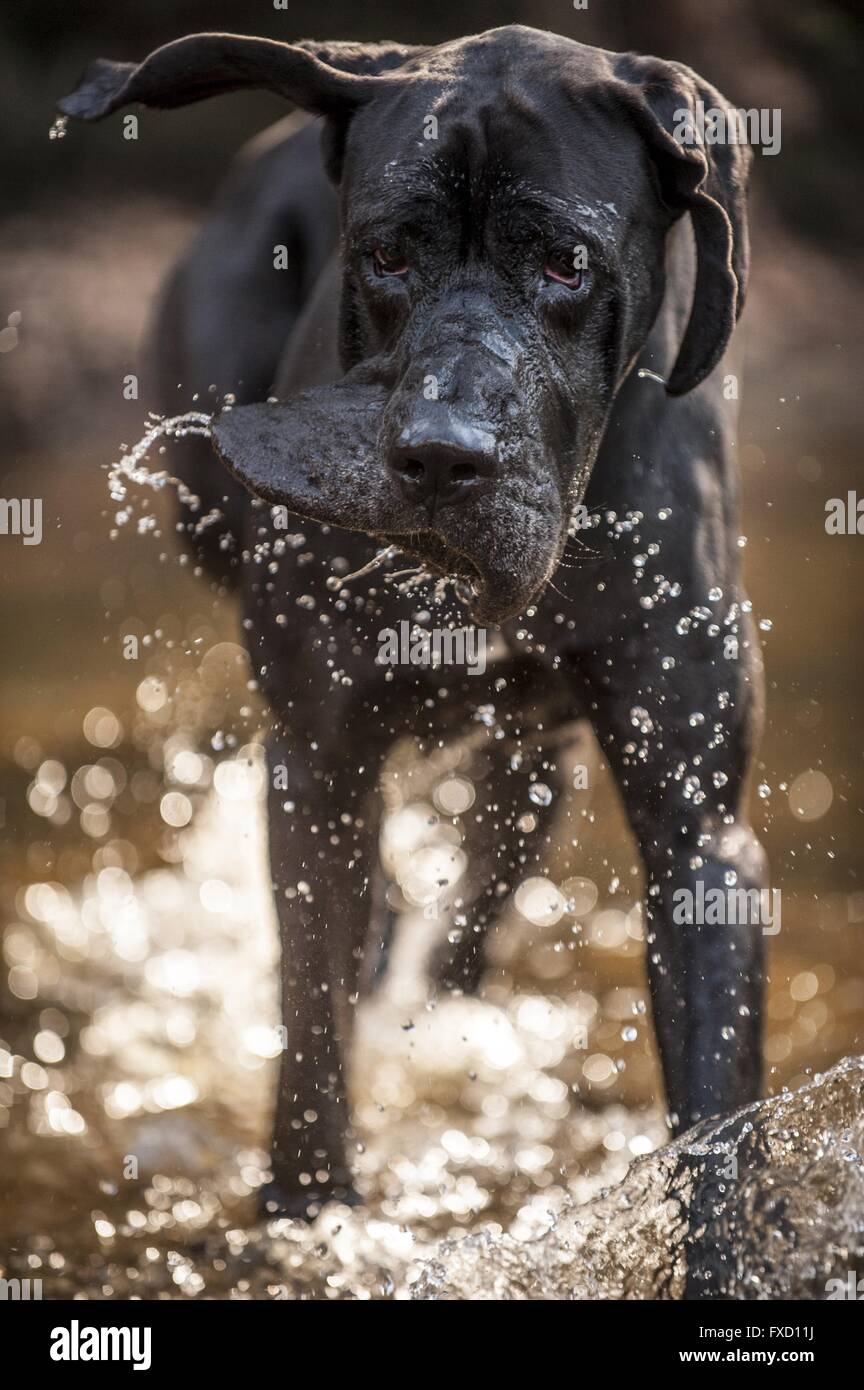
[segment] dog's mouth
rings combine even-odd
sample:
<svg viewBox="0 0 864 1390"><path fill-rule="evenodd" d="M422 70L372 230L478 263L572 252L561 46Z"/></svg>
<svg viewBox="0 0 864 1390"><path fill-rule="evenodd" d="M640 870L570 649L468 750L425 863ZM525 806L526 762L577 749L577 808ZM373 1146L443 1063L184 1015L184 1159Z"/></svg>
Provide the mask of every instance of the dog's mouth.
<svg viewBox="0 0 864 1390"><path fill-rule="evenodd" d="M414 561L433 577L454 581L456 596L465 604L474 623L498 625L522 613L540 593L555 566L558 557L546 567L538 565L539 549L530 557L517 545L516 526L510 536L494 537L487 526L485 538L489 545L475 548L469 553L439 531L427 531L409 534L382 533L382 539L399 551L400 555ZM478 516L479 527L484 524Z"/></svg>
<svg viewBox="0 0 864 1390"><path fill-rule="evenodd" d="M307 519L382 538L436 576L460 581L460 591L475 623L498 624L522 612L542 589L560 557L561 505L556 490L537 483L505 482L465 503L440 509L432 526L403 495L394 479L378 460L377 436L385 395L383 388L349 377L334 385L305 393L283 404L267 403L224 410L213 422L212 439L220 458L253 495Z"/></svg>
<svg viewBox="0 0 864 1390"><path fill-rule="evenodd" d="M486 605L484 600L490 590L487 580L478 564L473 559L448 542L441 534L428 530L409 534L382 533L381 538L395 553L394 565L401 569L404 560L416 563L418 576L452 583L452 593L468 610L473 622L491 621L483 615Z"/></svg>
<svg viewBox="0 0 864 1390"><path fill-rule="evenodd" d="M419 568L438 578L447 578L462 582L466 592L479 588L483 581L481 571L471 558L449 543L444 536L433 530L421 530L407 535L384 531L380 533L381 539L405 557L417 562Z"/></svg>

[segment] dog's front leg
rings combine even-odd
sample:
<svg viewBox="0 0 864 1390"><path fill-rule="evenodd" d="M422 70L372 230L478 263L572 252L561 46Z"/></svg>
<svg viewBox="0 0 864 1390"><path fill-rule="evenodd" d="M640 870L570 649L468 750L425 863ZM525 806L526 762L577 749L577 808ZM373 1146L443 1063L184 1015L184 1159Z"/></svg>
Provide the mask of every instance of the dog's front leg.
<svg viewBox="0 0 864 1390"><path fill-rule="evenodd" d="M370 756L360 765L346 759L344 744L338 749L285 734L273 735L268 746L270 784L268 809L270 862L281 940L281 1009L284 1030L272 1148L272 1183L262 1191L264 1213L307 1217L328 1199L356 1202L348 1154L350 1123L346 1087L346 1051L351 1037L359 967L370 915L369 883L377 850L378 823L374 795L381 761Z"/></svg>
<svg viewBox="0 0 864 1390"><path fill-rule="evenodd" d="M745 775L759 727L761 704L761 663L754 634L746 623L733 645L726 630L710 636L705 626L682 635L665 622L587 662L592 719L601 745L614 771L646 870L646 950L651 996L673 1130L680 1133L702 1118L726 1112L759 1096L761 1078L762 936L780 926L765 890L765 856L746 818Z"/></svg>

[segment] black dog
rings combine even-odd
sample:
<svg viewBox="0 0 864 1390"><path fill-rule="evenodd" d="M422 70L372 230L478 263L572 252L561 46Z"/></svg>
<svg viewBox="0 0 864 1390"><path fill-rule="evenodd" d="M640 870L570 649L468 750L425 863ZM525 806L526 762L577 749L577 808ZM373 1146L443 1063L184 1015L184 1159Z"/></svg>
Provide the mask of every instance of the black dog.
<svg viewBox="0 0 864 1390"><path fill-rule="evenodd" d="M313 124L277 128L247 156L168 288L155 338L170 413L212 385L237 399L213 424L216 450L257 503L220 469L205 441L190 442L182 467L204 510L218 505L222 521L192 538L214 577L239 579L251 655L272 708L270 851L283 943L284 1048L276 1118L269 1210L301 1214L332 1195L352 1200L344 1063L368 930L380 940L383 914L373 901L378 829L375 789L393 739L411 734L423 750L460 731L486 703L506 734L534 733L541 757L576 714L588 715L615 773L646 868L649 978L674 1129L755 1098L760 1086L761 934L758 925L681 923L673 893L762 887L765 860L747 822L743 782L760 721L762 667L738 568L734 398L726 350L744 297L747 273L744 147L681 142L674 124L697 104L726 111L724 98L683 65L610 53L523 27L509 27L437 47L272 42L217 34L182 38L136 65L97 62L61 108L67 115L96 120L132 102L168 108L245 86L269 88L323 119L323 160ZM392 680L376 661L378 634L424 605L373 579L340 582L385 545L458 585L446 611L459 622L498 625L507 654L484 679L456 669L397 668ZM440 965L443 978L470 989L479 981L481 936L495 916L492 882L527 859L516 822L526 807L530 761L510 763L507 738L492 742L484 815L463 828L479 839L473 927ZM287 544L278 509L302 517L301 553ZM549 586L564 556L565 599Z"/></svg>

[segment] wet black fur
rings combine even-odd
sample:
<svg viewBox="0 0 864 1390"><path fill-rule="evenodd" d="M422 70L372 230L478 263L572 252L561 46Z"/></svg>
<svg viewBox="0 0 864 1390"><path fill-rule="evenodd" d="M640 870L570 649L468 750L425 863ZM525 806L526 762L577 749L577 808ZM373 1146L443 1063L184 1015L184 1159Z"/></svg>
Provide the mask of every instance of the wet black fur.
<svg viewBox="0 0 864 1390"><path fill-rule="evenodd" d="M469 728L477 706L493 703L508 732L542 730L548 748L577 714L589 718L616 778L645 865L650 995L675 1129L754 1099L760 1088L762 964L759 926L676 926L671 912L676 887L763 885L764 858L748 824L743 783L760 724L762 667L741 584L735 446L736 405L723 381L737 366L727 349L746 285L745 151L684 148L670 134L676 108L724 100L686 68L650 58L610 54L516 26L434 49L278 43L200 35L160 50L141 66L100 64L61 109L94 120L131 100L172 106L244 85L269 86L325 119L322 127L293 116L247 151L167 288L154 336L161 409L175 414L212 385L250 404L275 391L284 404L237 415L219 448L252 491L270 500L293 497L310 562L298 567L291 549L274 574L251 557L256 541L277 539L267 507L253 505L203 441L186 442L178 465L207 508L221 506L226 520L193 542L211 576L240 590L252 661L271 706L270 766L287 766L289 791L270 790L271 871L283 938L283 1019L288 1032L277 1096L270 1209L302 1214L331 1195L353 1198L344 1067L363 955L386 931L376 867L380 769L396 737L408 733L424 747ZM484 680L451 669L430 679L409 668L388 684L374 661L378 634L418 608L371 575L339 603L325 583L336 555L352 570L374 551L367 534L317 525L311 516L388 535L443 569L461 555L486 583L484 616L499 620L508 658ZM390 474L406 431L429 429L421 382L438 372L447 387L433 429L494 427L492 486L423 524ZM515 819L526 807L527 771L512 772L505 744L490 744L486 784L478 789L486 823L465 826L478 841L472 928L440 968L448 982L473 989L480 982L482 937L498 910L488 888L517 853ZM573 238L589 245L589 273L577 293L544 279L546 253ZM404 283L376 276L371 252L389 238L408 248L413 268ZM570 537L567 514L581 495L602 524ZM273 270L273 247L289 247L289 269ZM424 140L424 119L438 116L438 142ZM496 346L513 354L512 375L503 374ZM637 373L642 366L668 379L669 389ZM649 556L640 579L634 554Z"/></svg>

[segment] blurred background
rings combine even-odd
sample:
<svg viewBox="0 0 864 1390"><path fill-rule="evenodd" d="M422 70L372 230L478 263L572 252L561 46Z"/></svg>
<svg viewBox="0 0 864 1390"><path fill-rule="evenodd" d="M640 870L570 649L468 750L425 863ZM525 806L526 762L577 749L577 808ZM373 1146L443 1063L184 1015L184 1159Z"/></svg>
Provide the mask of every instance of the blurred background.
<svg viewBox="0 0 864 1390"><path fill-rule="evenodd" d="M139 139L124 140L120 118L49 140L54 104L95 55L130 60L187 31L224 29L279 38L392 38L421 44L518 21L611 49L650 52L694 66L737 106L781 108L782 152L755 159L752 183L753 285L742 328L747 348L740 441L746 571L765 646L769 716L754 784L753 815L783 895L782 933L771 939L766 1085L793 1086L861 1047L864 1027L861 652L864 623L864 538L825 535L825 502L864 485L861 464L863 30L854 0L714 0L593 0L582 10L563 0L442 0L409 13L403 4L197 0L42 0L5 7L0 15L5 214L0 233L0 496L43 498L42 545L0 535L0 910L5 931L0 986L0 1266L45 1278L47 1294L200 1296L391 1297L409 1254L445 1232L487 1224L532 1235L565 1196L587 1197L666 1137L646 997L637 862L614 795L586 735L579 756L596 771L580 804L578 856L552 845L542 883L528 883L495 947L485 1003L426 1009L403 942L403 981L366 1027L356 1083L363 1142L357 1166L380 1228L326 1259L297 1233L289 1257L252 1249L251 1199L263 1173L275 1041L274 939L262 869L260 705L249 679L236 612L181 562L169 509L156 494L139 499L135 522L118 529L105 470L144 433L151 401L141 347L159 281L192 234L238 148L286 110L273 95L239 94L169 113L139 112ZM394 803L388 853L396 878L434 881L441 856L458 854L458 832L436 837L434 821L474 792L466 769L434 768L416 806ZM123 399L126 374L139 375L139 399ZM122 659L123 637L139 638L138 660ZM216 1241L205 1263L188 1251ZM586 1030L587 1048L571 1048L575 1029Z"/></svg>

